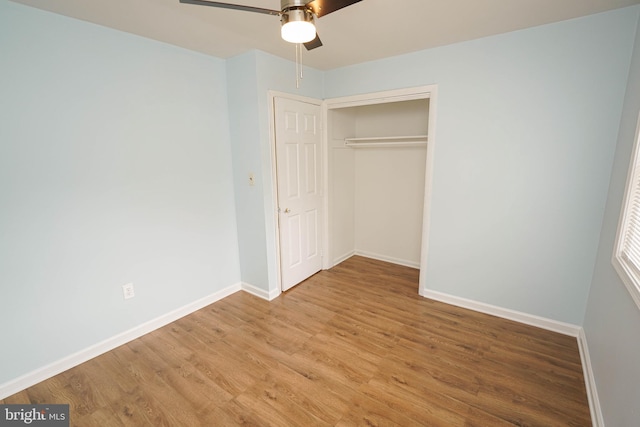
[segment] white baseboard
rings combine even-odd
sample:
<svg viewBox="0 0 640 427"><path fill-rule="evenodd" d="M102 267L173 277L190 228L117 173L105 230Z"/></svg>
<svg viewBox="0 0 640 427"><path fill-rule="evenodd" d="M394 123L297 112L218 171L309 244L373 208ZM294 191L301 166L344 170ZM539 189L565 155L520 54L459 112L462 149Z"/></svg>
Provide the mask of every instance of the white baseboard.
<svg viewBox="0 0 640 427"><path fill-rule="evenodd" d="M165 314L89 347L14 379L0 385L0 400L5 398L96 357L166 325L213 303L240 290L242 285L238 283Z"/></svg>
<svg viewBox="0 0 640 427"><path fill-rule="evenodd" d="M422 290L421 295L428 298L453 305L515 321L577 338L582 328L579 326L521 312L467 299L431 290Z"/></svg>
<svg viewBox="0 0 640 427"><path fill-rule="evenodd" d="M333 262L332 267L337 265L343 262L348 259L354 255L355 255L355 251L350 251L338 257L333 259Z"/></svg>
<svg viewBox="0 0 640 427"><path fill-rule="evenodd" d="M352 254L377 260L391 263L408 267L419 269L421 263L388 256L360 250L357 250Z"/></svg>
<svg viewBox="0 0 640 427"><path fill-rule="evenodd" d="M278 290L266 291L253 285L243 282L241 285L241 289L246 292L258 297L266 300L271 301L280 295L281 292Z"/></svg>
<svg viewBox="0 0 640 427"><path fill-rule="evenodd" d="M597 391L594 373L592 368L586 336L584 329L581 328L578 338L578 342L585 381L586 390L591 413L592 425L594 427L604 427L605 425Z"/></svg>

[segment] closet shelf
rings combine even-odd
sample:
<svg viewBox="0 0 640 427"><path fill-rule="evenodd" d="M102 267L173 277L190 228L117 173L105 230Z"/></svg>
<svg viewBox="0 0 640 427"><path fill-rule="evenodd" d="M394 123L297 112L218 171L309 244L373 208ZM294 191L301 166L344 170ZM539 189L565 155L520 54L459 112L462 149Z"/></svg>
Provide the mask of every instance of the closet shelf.
<svg viewBox="0 0 640 427"><path fill-rule="evenodd" d="M427 145L427 135L415 135L413 136L404 136L382 137L371 137L349 138L345 138L345 146L352 147L363 147L406 146Z"/></svg>

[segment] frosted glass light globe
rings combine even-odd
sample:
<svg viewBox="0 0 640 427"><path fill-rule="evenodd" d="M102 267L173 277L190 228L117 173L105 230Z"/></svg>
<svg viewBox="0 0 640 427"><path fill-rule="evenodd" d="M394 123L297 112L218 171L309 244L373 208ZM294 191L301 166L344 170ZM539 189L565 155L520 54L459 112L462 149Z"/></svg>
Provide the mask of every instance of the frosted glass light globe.
<svg viewBox="0 0 640 427"><path fill-rule="evenodd" d="M304 21L290 21L282 25L281 30L281 35L284 40L291 43L306 43L316 38L316 30L315 26L312 22Z"/></svg>

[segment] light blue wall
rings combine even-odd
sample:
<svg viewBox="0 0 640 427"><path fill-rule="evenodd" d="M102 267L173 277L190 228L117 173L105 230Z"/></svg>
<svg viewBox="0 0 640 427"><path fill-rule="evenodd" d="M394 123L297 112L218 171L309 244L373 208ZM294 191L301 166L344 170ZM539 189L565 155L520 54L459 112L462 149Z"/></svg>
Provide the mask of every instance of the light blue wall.
<svg viewBox="0 0 640 427"><path fill-rule="evenodd" d="M430 84L438 84L437 123L429 246L425 288L506 308L578 325L582 324L594 264L627 77L639 8L634 7L330 71L326 75L326 98Z"/></svg>
<svg viewBox="0 0 640 427"><path fill-rule="evenodd" d="M0 0L0 323L3 327L0 354L0 384L240 282L231 160L225 65L224 61L116 31ZM135 284L136 298L124 302L121 286L129 281Z"/></svg>
<svg viewBox="0 0 640 427"><path fill-rule="evenodd" d="M264 290L268 289L267 277L266 236L263 204L264 184L261 179L255 179L255 186L249 186L249 173L259 178L262 167L259 142L261 137L261 131L258 121L258 98L255 53L250 53L226 60L227 80L228 93L232 158L238 230L238 239L242 281Z"/></svg>
<svg viewBox="0 0 640 427"><path fill-rule="evenodd" d="M323 72L305 67L304 77L300 82L300 87L296 88L295 64L291 62L260 51L253 51L227 60L230 122L235 189L237 207L238 235L242 268L242 281L271 294L277 293L276 223L277 219L275 190L273 186L272 149L270 121L269 90L317 99L322 99L323 81ZM249 186L248 180L249 172L255 175L255 186Z"/></svg>
<svg viewBox="0 0 640 427"><path fill-rule="evenodd" d="M640 31L636 35L632 64L630 69L624 108L617 141L618 141L595 269L584 322L584 328L604 419L607 426L626 426L637 425L640 418L640 409L638 405L640 401L640 340L637 335L640 330L640 311L614 270L611 261L626 180L640 107Z"/></svg>

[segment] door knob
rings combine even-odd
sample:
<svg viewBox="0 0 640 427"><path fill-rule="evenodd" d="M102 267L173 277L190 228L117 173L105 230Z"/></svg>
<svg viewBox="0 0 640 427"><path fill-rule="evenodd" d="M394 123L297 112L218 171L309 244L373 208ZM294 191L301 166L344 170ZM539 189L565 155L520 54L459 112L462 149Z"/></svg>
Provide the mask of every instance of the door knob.
<svg viewBox="0 0 640 427"><path fill-rule="evenodd" d="M289 208L285 208L284 213L290 213L290 209Z"/></svg>

